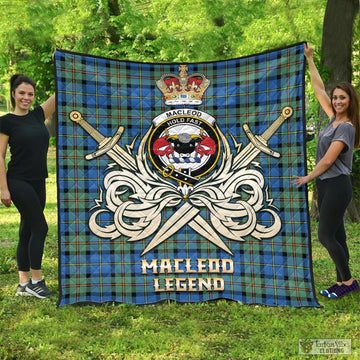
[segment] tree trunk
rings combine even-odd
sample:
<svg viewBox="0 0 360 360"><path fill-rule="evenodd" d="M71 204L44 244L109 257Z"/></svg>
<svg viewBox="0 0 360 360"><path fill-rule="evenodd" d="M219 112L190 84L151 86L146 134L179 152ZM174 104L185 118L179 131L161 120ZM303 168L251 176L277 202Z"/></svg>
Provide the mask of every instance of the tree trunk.
<svg viewBox="0 0 360 360"><path fill-rule="evenodd" d="M359 7L359 2L354 0L328 0L323 25L322 51L323 55L322 64L325 68L330 69L330 75L325 84L326 90L329 91L338 83L342 81L346 81L351 82L352 74L351 58L352 52L352 46L353 28L355 17Z"/></svg>
<svg viewBox="0 0 360 360"><path fill-rule="evenodd" d="M351 63L353 30L356 15L359 9L359 1L351 0L328 0L323 25L322 50L322 59L321 63L323 67L329 70L329 77L325 82L325 88L328 93L338 83L344 81L351 82L352 76L352 67ZM360 188L360 184L358 180L360 176L360 162L354 161L353 174L353 180L354 196L352 202L348 208L347 219L350 221L360 221L360 205L358 199ZM313 219L317 219L317 205L313 200L311 215ZM324 123L328 121L326 114L321 108L318 115Z"/></svg>
<svg viewBox="0 0 360 360"><path fill-rule="evenodd" d="M312 221L319 221L319 217L318 204L317 200L318 194L316 185L314 184L312 195L311 204L310 217Z"/></svg>
<svg viewBox="0 0 360 360"><path fill-rule="evenodd" d="M114 16L115 17L120 15L120 10L118 0L108 0L107 2L108 6L109 14L110 17ZM118 29L114 26L109 24L108 29L109 37L112 44L119 44L120 37Z"/></svg>

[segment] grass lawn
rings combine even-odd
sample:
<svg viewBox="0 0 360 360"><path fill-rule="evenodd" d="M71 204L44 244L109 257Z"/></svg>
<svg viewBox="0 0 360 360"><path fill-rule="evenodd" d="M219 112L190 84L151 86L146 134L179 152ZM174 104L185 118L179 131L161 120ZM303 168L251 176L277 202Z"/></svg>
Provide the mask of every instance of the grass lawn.
<svg viewBox="0 0 360 360"><path fill-rule="evenodd" d="M352 354L341 358L360 359L360 292L337 301L318 297L323 308L300 308L252 306L229 301L189 304L165 303L156 305L138 306L127 304L108 304L100 306L67 306L56 308L57 296L51 299L22 298L14 296L18 279L15 257L19 217L13 205L10 209L0 206L0 359L46 359L83 360L146 359L277 359L340 358L335 355L325 356L299 355L298 346L299 339L352 339ZM51 146L49 154L49 178L47 182L47 200L46 212L49 228L43 263L43 270L49 289L58 295L56 176L55 149ZM316 235L316 223L312 227L314 279L316 290L326 287L334 281L334 267L328 255L318 242ZM360 224L348 224L347 228L352 270L355 277L360 278L359 264L360 254Z"/></svg>

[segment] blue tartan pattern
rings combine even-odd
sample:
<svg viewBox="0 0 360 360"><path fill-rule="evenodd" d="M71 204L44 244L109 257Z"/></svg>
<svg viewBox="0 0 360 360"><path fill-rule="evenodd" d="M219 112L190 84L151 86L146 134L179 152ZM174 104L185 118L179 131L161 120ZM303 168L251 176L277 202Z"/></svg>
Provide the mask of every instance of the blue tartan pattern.
<svg viewBox="0 0 360 360"><path fill-rule="evenodd" d="M179 64L159 64L122 61L57 50L55 54L58 118L57 156L58 172L59 242L59 306L78 303L100 303L109 302L149 304L165 300L175 300L181 302L196 302L220 299L236 300L246 304L260 304L272 306L319 306L313 286L307 188L294 188L290 183L292 175L304 175L306 166L306 157L304 115L304 64L303 43L263 53L225 61L187 64L188 74L201 73L211 81L199 105L167 105L156 83L165 74L177 74ZM267 146L281 155L277 158L261 151L246 167L264 177L264 210L271 209L281 222L281 227L275 236L260 239L252 233L242 239L234 240L223 234L215 224L216 212L205 206L198 206L196 218L207 229L211 228L223 249L202 235L191 223L186 223L164 241L147 250L156 234L185 203L194 205L185 198L161 210L161 220L153 232L139 240L129 242L129 236L118 232L115 237L98 236L89 224L95 212L101 210L96 218L97 224L102 229L114 229L114 214L106 206L106 194L105 177L118 171L121 176L122 169L107 152L90 160L86 156L96 151L99 145L87 130L68 118L73 111L78 111L84 120L103 137L112 138L121 124L123 131L117 145L131 156L135 164L143 140L154 127L153 120L161 114L174 110L187 108L209 114L216 120L217 126L208 126L219 134L222 152L211 170L200 179L199 183L212 177L221 167L227 143L234 158L237 152L236 143L243 148L251 143L242 126L247 123L253 134L261 136L277 118L285 107L292 107L293 113L268 140ZM275 221L267 210L256 214L263 227L271 227ZM121 202L131 201L141 206L127 188L122 188ZM148 158L151 147L146 147L144 156L152 174L161 175ZM232 271L210 271L217 264L232 264ZM137 170L129 170L135 180L138 176ZM170 185L177 187L176 181L166 178ZM235 219L240 227L247 219ZM127 217L126 225L134 225ZM201 280L212 286L200 285ZM155 189L156 184L146 183ZM155 268L149 265L156 260ZM143 262L149 266L144 271ZM216 281L222 284L218 290Z"/></svg>

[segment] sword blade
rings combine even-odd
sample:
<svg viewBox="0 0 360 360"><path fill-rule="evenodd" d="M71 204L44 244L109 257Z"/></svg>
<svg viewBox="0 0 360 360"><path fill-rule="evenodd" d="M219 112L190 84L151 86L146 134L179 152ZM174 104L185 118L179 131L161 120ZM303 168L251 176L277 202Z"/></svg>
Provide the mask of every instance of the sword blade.
<svg viewBox="0 0 360 360"><path fill-rule="evenodd" d="M214 230L206 220L204 219L199 215L196 215L188 224L191 228L201 235L207 240L211 242L225 251L231 255L234 255L231 251L222 240L214 231Z"/></svg>
<svg viewBox="0 0 360 360"><path fill-rule="evenodd" d="M207 240L211 242L225 251L230 254L233 255L231 251L221 239L215 232L211 226L199 215L200 210L194 207L188 203L185 203L171 216L154 237L147 246L141 255L141 256L148 252L155 247L167 239L174 234L184 226L188 225L199 234L203 236Z"/></svg>
<svg viewBox="0 0 360 360"><path fill-rule="evenodd" d="M148 252L155 247L167 239L187 224L196 216L197 216L200 210L194 207L186 202L170 217L146 247L142 253L141 256Z"/></svg>
<svg viewBox="0 0 360 360"><path fill-rule="evenodd" d="M236 170L240 168L245 167L253 161L258 155L261 151L257 148L251 143L249 143L236 157L234 161L233 169L235 169Z"/></svg>
<svg viewBox="0 0 360 360"><path fill-rule="evenodd" d="M115 145L112 149L107 152L107 155L113 159L116 162L123 168L135 171L137 170L135 159L124 150L118 145Z"/></svg>

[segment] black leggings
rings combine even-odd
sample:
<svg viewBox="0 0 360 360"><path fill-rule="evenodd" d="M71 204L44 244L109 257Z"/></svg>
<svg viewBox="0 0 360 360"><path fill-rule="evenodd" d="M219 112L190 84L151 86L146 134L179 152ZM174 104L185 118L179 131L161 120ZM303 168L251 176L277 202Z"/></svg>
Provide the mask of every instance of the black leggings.
<svg viewBox="0 0 360 360"><path fill-rule="evenodd" d="M346 241L346 236L344 224L344 216L346 209L350 202L352 197L352 186L349 176L341 175L337 177L323 180L316 179L318 193L319 220L318 237L320 242L327 250L335 264L338 282L350 280L351 274L348 264L349 260L349 253Z"/></svg>
<svg viewBox="0 0 360 360"><path fill-rule="evenodd" d="M8 178L8 185L12 201L18 210L20 214L21 221L19 231L19 241L17 249L17 256L18 270L27 272L31 269L37 270L41 270L41 265L45 240L48 230L48 226L43 213L46 201L45 180L26 181Z"/></svg>

